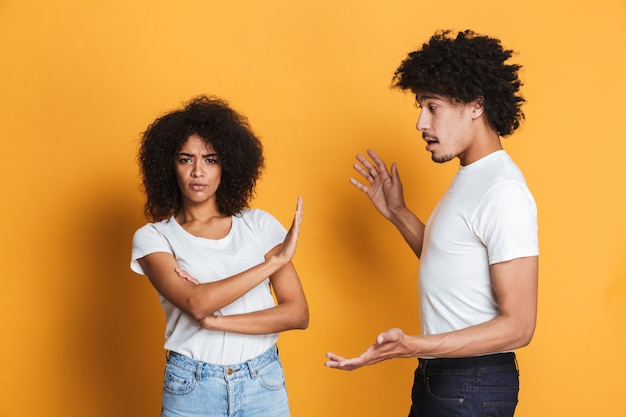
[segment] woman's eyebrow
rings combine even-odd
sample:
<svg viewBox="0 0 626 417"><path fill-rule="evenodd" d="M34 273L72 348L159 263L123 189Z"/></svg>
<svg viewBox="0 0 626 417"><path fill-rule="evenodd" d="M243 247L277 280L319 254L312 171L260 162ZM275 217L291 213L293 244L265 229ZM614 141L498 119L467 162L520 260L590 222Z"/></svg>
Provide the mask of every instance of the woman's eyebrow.
<svg viewBox="0 0 626 417"><path fill-rule="evenodd" d="M219 156L217 153L208 153L210 154L205 154L201 155L203 158ZM187 156L192 157L190 156L195 156L195 154L183 152L179 152L178 155L183 156Z"/></svg>

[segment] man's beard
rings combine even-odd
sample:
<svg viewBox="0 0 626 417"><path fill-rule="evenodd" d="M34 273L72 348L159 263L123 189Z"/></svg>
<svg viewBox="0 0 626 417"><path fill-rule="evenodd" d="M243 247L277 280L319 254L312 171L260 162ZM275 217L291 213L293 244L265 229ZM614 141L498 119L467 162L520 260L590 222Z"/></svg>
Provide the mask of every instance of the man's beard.
<svg viewBox="0 0 626 417"><path fill-rule="evenodd" d="M455 155L449 154L445 154L441 156L437 157L436 157L434 153L432 153L432 160L437 163L445 163L450 161L455 158Z"/></svg>

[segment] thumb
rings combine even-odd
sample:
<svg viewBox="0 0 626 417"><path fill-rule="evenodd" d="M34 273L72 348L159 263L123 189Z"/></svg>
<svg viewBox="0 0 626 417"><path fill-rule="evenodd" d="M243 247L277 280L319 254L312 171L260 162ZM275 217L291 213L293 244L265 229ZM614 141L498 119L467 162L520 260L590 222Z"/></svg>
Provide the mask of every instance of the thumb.
<svg viewBox="0 0 626 417"><path fill-rule="evenodd" d="M394 180L399 180L399 173L397 165L398 164L394 162L391 167L391 175Z"/></svg>

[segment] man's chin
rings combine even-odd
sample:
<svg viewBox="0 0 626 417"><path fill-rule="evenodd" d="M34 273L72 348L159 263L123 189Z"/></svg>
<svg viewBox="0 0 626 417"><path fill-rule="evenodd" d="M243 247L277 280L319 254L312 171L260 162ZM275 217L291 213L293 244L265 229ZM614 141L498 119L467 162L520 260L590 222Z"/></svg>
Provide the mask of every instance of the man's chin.
<svg viewBox="0 0 626 417"><path fill-rule="evenodd" d="M454 157L453 155L442 155L438 156L433 153L431 157L433 162L434 162L442 164L450 161L455 158Z"/></svg>

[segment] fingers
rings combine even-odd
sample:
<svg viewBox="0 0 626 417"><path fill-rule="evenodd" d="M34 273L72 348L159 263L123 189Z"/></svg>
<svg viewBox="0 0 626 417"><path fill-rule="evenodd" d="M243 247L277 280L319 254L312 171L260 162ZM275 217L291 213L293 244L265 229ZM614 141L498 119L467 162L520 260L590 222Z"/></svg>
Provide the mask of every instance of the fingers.
<svg viewBox="0 0 626 417"><path fill-rule="evenodd" d="M397 179L399 179L399 175L397 165L395 162L391 165L391 174L392 178Z"/></svg>
<svg viewBox="0 0 626 417"><path fill-rule="evenodd" d="M345 358L335 354L331 352L328 352L326 355L328 359L329 359L334 362L342 362L346 360Z"/></svg>
<svg viewBox="0 0 626 417"><path fill-rule="evenodd" d="M388 171L385 163L382 158L379 157L374 151L370 149L370 150L366 151L372 160L376 165L379 171L382 172L388 173Z"/></svg>
<svg viewBox="0 0 626 417"><path fill-rule="evenodd" d="M365 159L363 160L368 163L370 165L369 168L365 167L364 169L365 163L362 162L361 164L357 163L356 162L353 166L356 171L360 173L363 177L367 178L370 174L369 170L374 169L372 165ZM357 158L358 159L360 155L358 155Z"/></svg>
<svg viewBox="0 0 626 417"><path fill-rule="evenodd" d="M358 172L371 184L375 181L374 180L379 173L378 169L373 165L371 163L368 159L358 153L357 158L359 162L354 164L354 169Z"/></svg>
<svg viewBox="0 0 626 417"><path fill-rule="evenodd" d="M386 176L390 175L385 163L373 150L368 150L367 153L372 160L374 164L368 159L362 155L358 153L356 157L359 163L354 163L354 169L362 175L366 179L372 184L377 176L380 174Z"/></svg>
<svg viewBox="0 0 626 417"><path fill-rule="evenodd" d="M365 186L360 183L355 179L354 178L350 178L350 183L356 187L358 189L365 193L367 193L368 189L369 188Z"/></svg>
<svg viewBox="0 0 626 417"><path fill-rule="evenodd" d="M353 370L362 366L356 362L359 360L355 358L351 359L347 359L329 352L326 355L329 360L325 362L325 366L336 369L347 370Z"/></svg>
<svg viewBox="0 0 626 417"><path fill-rule="evenodd" d="M188 279L189 277L189 275L181 268L176 268L175 271L180 278Z"/></svg>
<svg viewBox="0 0 626 417"><path fill-rule="evenodd" d="M196 279L191 276L182 269L180 268L176 268L175 271L176 273L179 277L188 281L195 284L200 284L200 282Z"/></svg>
<svg viewBox="0 0 626 417"><path fill-rule="evenodd" d="M296 208L293 219L292 223L286 235L281 248L278 254L286 260L288 263L295 255L302 219L303 205L302 198L303 197L299 196L297 202Z"/></svg>
<svg viewBox="0 0 626 417"><path fill-rule="evenodd" d="M374 168L374 167L370 161L364 156L358 153L356 157L360 164L369 172L370 170Z"/></svg>
<svg viewBox="0 0 626 417"><path fill-rule="evenodd" d="M298 220L298 223L301 224L303 216L303 201L301 196L298 196L296 210L296 216Z"/></svg>
<svg viewBox="0 0 626 417"><path fill-rule="evenodd" d="M296 209L296 216L302 217L303 204L303 201L301 196L298 196L297 200Z"/></svg>
<svg viewBox="0 0 626 417"><path fill-rule="evenodd" d="M290 232L297 237L299 233L302 220L303 205L302 198L300 195L297 200L296 208L293 219L292 224L290 228Z"/></svg>
<svg viewBox="0 0 626 417"><path fill-rule="evenodd" d="M392 328L380 334L376 338L377 345L381 345L385 343L394 343L399 341L404 335L403 331L398 328Z"/></svg>

